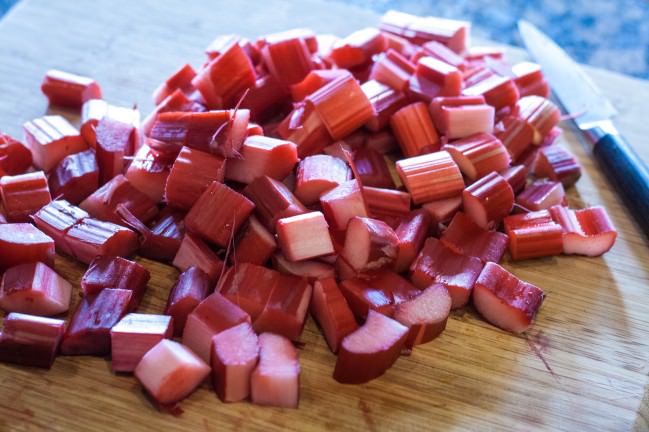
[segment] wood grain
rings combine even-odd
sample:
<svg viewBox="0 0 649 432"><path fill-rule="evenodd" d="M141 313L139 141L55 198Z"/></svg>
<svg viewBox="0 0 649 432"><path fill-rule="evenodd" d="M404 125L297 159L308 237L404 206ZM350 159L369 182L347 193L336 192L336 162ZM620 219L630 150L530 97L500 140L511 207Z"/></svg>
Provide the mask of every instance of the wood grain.
<svg viewBox="0 0 649 432"><path fill-rule="evenodd" d="M85 357L59 357L50 372L0 364L0 431L169 430L509 430L596 430L600 431L647 430L648 413L649 305L647 298L649 260L646 243L610 187L572 133L567 129L563 140L584 165L584 176L568 196L573 206L605 204L621 235L613 250L603 258L558 257L505 264L515 274L543 288L548 295L537 322L526 337L511 336L487 324L470 308L453 314L445 333L432 343L417 348L411 356L401 358L383 377L363 386L340 385L331 378L335 357L330 353L315 324L309 319L303 337L300 409L296 410L261 408L248 403L222 404L207 386L182 403L185 412L180 418L157 412L144 397L134 377L112 375L108 359ZM250 37L299 25L341 35L378 21L375 14L342 4L310 0L293 3L276 0L237 2L209 2L100 0L91 2L23 0L0 25L0 128L19 135L21 123L46 112L46 101L37 89L46 69L56 67L93 76L101 83L108 101L126 106L136 102L146 114L151 108L150 95L153 88L185 60L200 65L203 47L218 33L239 33ZM592 76L619 109L619 127L645 160L649 160L648 131L645 103L649 98L649 83L602 71L590 70ZM160 312L178 271L154 262L143 260L153 275L143 307L144 312ZM59 257L56 270L77 285L85 267Z"/></svg>

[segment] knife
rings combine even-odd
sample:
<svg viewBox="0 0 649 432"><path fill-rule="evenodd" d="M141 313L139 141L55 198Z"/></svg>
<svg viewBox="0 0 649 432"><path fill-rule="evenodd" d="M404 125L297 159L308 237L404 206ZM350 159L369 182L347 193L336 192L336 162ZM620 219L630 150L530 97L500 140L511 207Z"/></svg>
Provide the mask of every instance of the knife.
<svg viewBox="0 0 649 432"><path fill-rule="evenodd" d="M555 96L561 103L567 113L583 113L572 119L591 146L592 152L609 181L615 188L632 214L647 238L649 240L649 169L615 127L612 119L617 113L612 104L599 91L595 85L576 62L550 38L529 22L521 20L518 25L521 36L530 54L540 65L546 79L549 83Z"/></svg>

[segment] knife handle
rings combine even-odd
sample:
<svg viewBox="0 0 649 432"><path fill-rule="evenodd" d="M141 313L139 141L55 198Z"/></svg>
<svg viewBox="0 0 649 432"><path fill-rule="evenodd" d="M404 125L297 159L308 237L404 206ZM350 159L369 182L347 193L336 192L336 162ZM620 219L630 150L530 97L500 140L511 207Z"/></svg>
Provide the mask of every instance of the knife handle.
<svg viewBox="0 0 649 432"><path fill-rule="evenodd" d="M614 186L647 238L649 240L649 169L623 137L619 135L609 133L600 138L596 143L593 149L594 156L598 161L609 180Z"/></svg>

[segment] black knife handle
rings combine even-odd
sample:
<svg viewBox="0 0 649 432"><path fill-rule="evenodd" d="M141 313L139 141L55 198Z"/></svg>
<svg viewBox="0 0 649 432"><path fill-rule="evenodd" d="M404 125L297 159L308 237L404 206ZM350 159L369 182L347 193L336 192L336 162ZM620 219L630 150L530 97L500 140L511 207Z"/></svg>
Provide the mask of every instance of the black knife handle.
<svg viewBox="0 0 649 432"><path fill-rule="evenodd" d="M593 152L609 180L614 186L635 219L649 241L649 170L647 166L621 135L606 134L596 142Z"/></svg>

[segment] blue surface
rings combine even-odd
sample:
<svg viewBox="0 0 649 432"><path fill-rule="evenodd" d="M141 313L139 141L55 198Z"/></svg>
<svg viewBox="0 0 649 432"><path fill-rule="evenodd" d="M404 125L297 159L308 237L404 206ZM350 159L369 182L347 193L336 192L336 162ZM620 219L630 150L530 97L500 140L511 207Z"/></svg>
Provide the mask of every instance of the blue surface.
<svg viewBox="0 0 649 432"><path fill-rule="evenodd" d="M478 37L491 39L502 43L521 45L516 26L517 19L524 18L537 25L559 43L576 59L581 62L642 78L649 79L649 0L484 0L343 0L350 3L382 13L392 8L420 15L432 15L467 20L473 22L473 34ZM0 0L0 18L14 4L18 0Z"/></svg>

